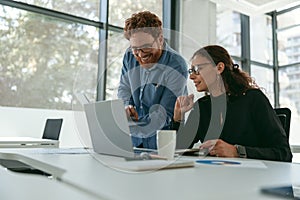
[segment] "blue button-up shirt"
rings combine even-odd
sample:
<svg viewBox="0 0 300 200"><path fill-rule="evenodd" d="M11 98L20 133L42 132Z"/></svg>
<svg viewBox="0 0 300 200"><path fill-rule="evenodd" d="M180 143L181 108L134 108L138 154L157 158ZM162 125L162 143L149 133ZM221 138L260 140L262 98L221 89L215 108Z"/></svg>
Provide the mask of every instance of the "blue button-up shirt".
<svg viewBox="0 0 300 200"><path fill-rule="evenodd" d="M125 106L130 105L134 106L139 116L139 121L146 122L147 125L131 127L131 134L136 137L145 138L155 135L157 129L168 129L172 118L175 102L178 96L185 95L187 94L187 88L186 83L188 74L186 61L166 43L164 45L164 49L160 58L157 63L148 69L143 68L135 58L131 51L127 50L124 56L119 88L118 89L118 97L124 100Z"/></svg>

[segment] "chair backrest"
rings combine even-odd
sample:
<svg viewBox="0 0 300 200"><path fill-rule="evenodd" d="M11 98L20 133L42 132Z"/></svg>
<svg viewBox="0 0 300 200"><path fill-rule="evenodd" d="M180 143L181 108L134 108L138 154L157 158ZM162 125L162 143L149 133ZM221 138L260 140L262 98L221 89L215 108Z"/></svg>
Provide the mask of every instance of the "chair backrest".
<svg viewBox="0 0 300 200"><path fill-rule="evenodd" d="M47 139L58 140L60 135L61 128L63 120L64 119L47 119L46 122L42 138L45 139Z"/></svg>
<svg viewBox="0 0 300 200"><path fill-rule="evenodd" d="M287 137L289 140L290 130L291 113L291 110L288 108L276 108L274 109L282 124L282 125L285 130Z"/></svg>

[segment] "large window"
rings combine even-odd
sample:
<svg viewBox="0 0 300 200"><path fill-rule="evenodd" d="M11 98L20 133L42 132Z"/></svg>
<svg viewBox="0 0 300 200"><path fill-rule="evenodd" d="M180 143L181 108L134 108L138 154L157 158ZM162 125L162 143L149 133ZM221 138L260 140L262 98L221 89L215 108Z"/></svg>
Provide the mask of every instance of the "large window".
<svg viewBox="0 0 300 200"><path fill-rule="evenodd" d="M40 108L63 109L71 109L74 78L81 78L82 74L78 75L78 71L84 68L88 75L82 83L84 85L95 85L98 53L98 30L97 28L76 23L71 23L54 18L17 9L6 6L0 6L0 25L1 29L0 36L0 46L1 52L0 65L1 77L0 92L1 96L0 103L3 106L10 106Z"/></svg>

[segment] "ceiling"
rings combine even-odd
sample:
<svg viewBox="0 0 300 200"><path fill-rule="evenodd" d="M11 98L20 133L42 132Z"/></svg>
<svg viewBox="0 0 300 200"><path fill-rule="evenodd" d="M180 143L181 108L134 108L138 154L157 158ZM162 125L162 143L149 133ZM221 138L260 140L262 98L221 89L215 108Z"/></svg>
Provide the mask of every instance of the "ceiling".
<svg viewBox="0 0 300 200"><path fill-rule="evenodd" d="M266 13L276 10L281 10L285 8L291 7L296 5L300 5L300 0L209 0L211 1L229 8L234 8L234 10L242 13L248 15L254 15Z"/></svg>

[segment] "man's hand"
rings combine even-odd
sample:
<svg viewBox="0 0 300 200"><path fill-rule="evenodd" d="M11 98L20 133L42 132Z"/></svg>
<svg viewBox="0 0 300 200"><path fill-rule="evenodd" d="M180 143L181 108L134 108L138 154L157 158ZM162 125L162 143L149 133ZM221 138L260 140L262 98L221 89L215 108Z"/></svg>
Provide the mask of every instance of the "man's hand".
<svg viewBox="0 0 300 200"><path fill-rule="evenodd" d="M134 121L138 121L138 114L136 110L132 105L129 105L125 107L125 110L128 118L132 118Z"/></svg>

